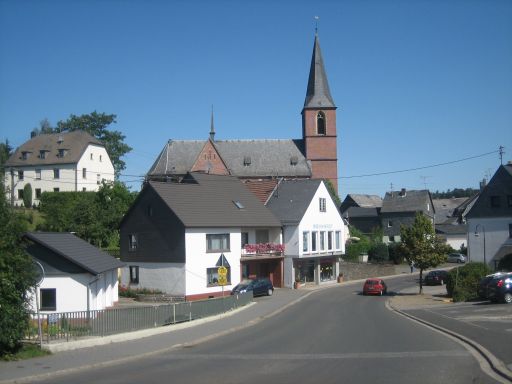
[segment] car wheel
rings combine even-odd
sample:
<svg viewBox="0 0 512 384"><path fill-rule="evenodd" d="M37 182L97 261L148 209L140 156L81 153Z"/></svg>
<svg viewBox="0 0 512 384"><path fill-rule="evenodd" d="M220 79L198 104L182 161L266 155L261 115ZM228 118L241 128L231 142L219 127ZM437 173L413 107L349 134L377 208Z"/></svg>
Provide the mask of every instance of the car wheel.
<svg viewBox="0 0 512 384"><path fill-rule="evenodd" d="M504 302L509 304L512 303L512 294L508 292L504 294Z"/></svg>
<svg viewBox="0 0 512 384"><path fill-rule="evenodd" d="M460 264L461 262L460 258L458 261L457 259L457 263Z"/></svg>
<svg viewBox="0 0 512 384"><path fill-rule="evenodd" d="M440 283L440 285L444 285L444 280L441 280Z"/></svg>
<svg viewBox="0 0 512 384"><path fill-rule="evenodd" d="M269 287L267 294L269 295L267 296L272 296L273 292L274 291L270 288Z"/></svg>

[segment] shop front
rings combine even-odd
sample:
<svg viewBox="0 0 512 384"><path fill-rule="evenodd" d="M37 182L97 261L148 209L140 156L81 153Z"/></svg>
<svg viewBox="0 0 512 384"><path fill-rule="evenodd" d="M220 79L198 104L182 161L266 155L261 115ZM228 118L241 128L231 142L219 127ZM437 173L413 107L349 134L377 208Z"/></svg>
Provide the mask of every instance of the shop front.
<svg viewBox="0 0 512 384"><path fill-rule="evenodd" d="M243 256L241 260L241 279L264 278L269 278L275 288L279 288L283 287L283 256L275 256L271 257L261 256Z"/></svg>
<svg viewBox="0 0 512 384"><path fill-rule="evenodd" d="M338 264L338 256L332 255L325 256L306 258L294 258L293 263L295 281L307 285L318 285L327 282L337 280L339 262Z"/></svg>

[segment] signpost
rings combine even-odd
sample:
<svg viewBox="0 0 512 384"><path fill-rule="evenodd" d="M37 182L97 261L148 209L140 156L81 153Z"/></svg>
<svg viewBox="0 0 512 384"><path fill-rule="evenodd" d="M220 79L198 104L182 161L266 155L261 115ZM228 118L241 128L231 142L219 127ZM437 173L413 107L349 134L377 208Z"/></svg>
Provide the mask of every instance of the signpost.
<svg viewBox="0 0 512 384"><path fill-rule="evenodd" d="M223 266L219 266L218 269L217 274L218 272L218 284L222 286L222 297L224 297L224 286L227 285L227 268Z"/></svg>

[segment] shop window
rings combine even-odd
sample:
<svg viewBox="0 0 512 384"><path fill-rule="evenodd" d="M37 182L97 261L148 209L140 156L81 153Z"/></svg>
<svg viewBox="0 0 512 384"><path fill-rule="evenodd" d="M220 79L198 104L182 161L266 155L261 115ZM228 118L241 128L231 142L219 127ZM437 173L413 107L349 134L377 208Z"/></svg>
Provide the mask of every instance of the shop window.
<svg viewBox="0 0 512 384"><path fill-rule="evenodd" d="M45 311L56 311L56 289L54 288L41 288L40 291L40 310Z"/></svg>

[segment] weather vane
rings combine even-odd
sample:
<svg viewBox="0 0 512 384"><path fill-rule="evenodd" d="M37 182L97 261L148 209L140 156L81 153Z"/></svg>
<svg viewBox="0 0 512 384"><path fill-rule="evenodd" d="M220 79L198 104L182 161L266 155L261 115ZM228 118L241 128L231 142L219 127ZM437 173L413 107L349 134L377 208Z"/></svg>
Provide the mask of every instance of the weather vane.
<svg viewBox="0 0 512 384"><path fill-rule="evenodd" d="M314 16L315 22L315 33L319 32L318 31L318 22L320 18L319 16Z"/></svg>

